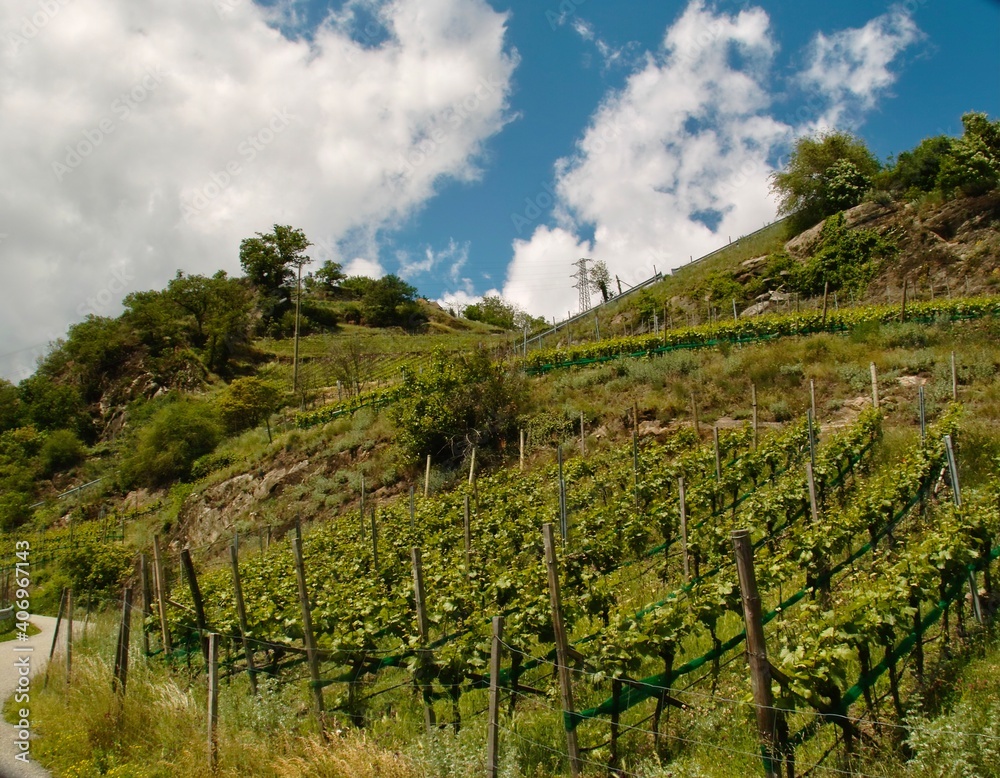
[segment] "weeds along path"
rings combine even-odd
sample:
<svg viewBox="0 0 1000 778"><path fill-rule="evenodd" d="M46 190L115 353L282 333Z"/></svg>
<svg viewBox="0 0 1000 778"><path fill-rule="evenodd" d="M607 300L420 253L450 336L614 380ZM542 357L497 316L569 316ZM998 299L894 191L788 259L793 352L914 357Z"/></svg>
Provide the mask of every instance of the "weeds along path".
<svg viewBox="0 0 1000 778"><path fill-rule="evenodd" d="M13 639L0 644L0 702L6 702L14 693L18 683L19 673L16 663L21 657L29 657L33 688L42 683L42 677L56 622L56 618L33 615L30 621L41 631L24 641ZM51 774L32 760L26 763L14 758L19 751L15 743L16 727L0 719L0 778L49 778ZM33 652L14 651L15 647L29 647L33 648ZM30 701L25 707L31 708Z"/></svg>

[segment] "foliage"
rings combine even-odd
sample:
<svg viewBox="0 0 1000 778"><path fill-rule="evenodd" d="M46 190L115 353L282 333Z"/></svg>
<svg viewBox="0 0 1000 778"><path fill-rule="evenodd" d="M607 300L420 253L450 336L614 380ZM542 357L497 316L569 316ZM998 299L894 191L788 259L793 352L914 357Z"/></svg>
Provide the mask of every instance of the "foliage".
<svg viewBox="0 0 1000 778"><path fill-rule="evenodd" d="M286 225L275 224L271 233L256 233L256 237L243 239L240 246L240 262L246 276L260 295L260 307L263 327L267 329L287 311L290 305L290 286L295 276L295 269L311 261L304 251L311 245L302 230Z"/></svg>
<svg viewBox="0 0 1000 778"><path fill-rule="evenodd" d="M25 409L21 401L17 387L5 379L0 378L0 433L21 426L24 415Z"/></svg>
<svg viewBox="0 0 1000 778"><path fill-rule="evenodd" d="M399 430L398 442L413 460L431 453L437 459L463 456L473 445L485 449L496 449L503 445L516 433L518 416L525 402L526 390L520 375L492 361L487 350L477 350L470 353L456 356L437 352L429 369L421 373L407 371L398 392L398 402L390 409L390 418Z"/></svg>
<svg viewBox="0 0 1000 778"><path fill-rule="evenodd" d="M61 553L58 564L60 572L65 575L76 597L113 597L118 595L120 585L131 569L132 552L122 544L101 542L95 538L89 536Z"/></svg>
<svg viewBox="0 0 1000 778"><path fill-rule="evenodd" d="M331 291L338 287L339 283L346 278L341 264L328 259L311 275L317 285L322 289L326 291Z"/></svg>
<svg viewBox="0 0 1000 778"><path fill-rule="evenodd" d="M942 162L951 152L954 140L947 136L940 135L922 140L914 149L900 153L893 167L879 174L876 179L877 186L893 192L907 200L914 199L922 193L935 190Z"/></svg>
<svg viewBox="0 0 1000 778"><path fill-rule="evenodd" d="M220 417L227 431L233 433L252 428L268 420L269 416L278 408L282 394L281 390L273 384L255 377L244 377L234 379L218 399L217 404Z"/></svg>
<svg viewBox="0 0 1000 778"><path fill-rule="evenodd" d="M44 475L50 476L55 473L67 469L80 463L84 458L86 452L84 447L77 437L72 431L64 429L54 431L47 435L39 454L41 470Z"/></svg>
<svg viewBox="0 0 1000 778"><path fill-rule="evenodd" d="M590 267L588 276L590 285L592 291L601 293L602 298L602 302L607 302L614 295L610 288L611 276L606 264L603 260L597 260Z"/></svg>
<svg viewBox="0 0 1000 778"><path fill-rule="evenodd" d="M153 487L164 486L175 480L184 480L190 477L193 463L200 457L212 451L221 439L222 429L213 408L206 403L191 399L178 399L160 408L138 432L134 447L124 458L120 473L125 486L135 484Z"/></svg>
<svg viewBox="0 0 1000 778"><path fill-rule="evenodd" d="M60 429L71 429L85 439L92 439L94 431L79 392L74 386L58 382L40 371L19 383L19 392L21 400L27 410L28 419L38 430L45 431Z"/></svg>
<svg viewBox="0 0 1000 778"><path fill-rule="evenodd" d="M896 253L894 242L873 230L847 228L842 212L828 218L822 228L819 244L815 254L795 269L792 281L794 288L807 295L822 294L827 283L830 291L843 289L861 292L876 274L880 263Z"/></svg>
<svg viewBox="0 0 1000 778"><path fill-rule="evenodd" d="M946 196L959 191L966 195L979 195L997 187L1000 182L1000 121L990 121L986 114L971 112L962 116L964 132L962 137L953 143L949 154L942 160L937 179L938 187Z"/></svg>
<svg viewBox="0 0 1000 778"><path fill-rule="evenodd" d="M195 348L202 349L205 355L205 362L209 369L219 372L224 371L235 348L246 343L249 335L252 297L244 282L238 279L230 279L224 271L219 271L210 278L198 275L186 276L178 270L177 276L171 280L164 294L168 300L185 315L189 341Z"/></svg>
<svg viewBox="0 0 1000 778"><path fill-rule="evenodd" d="M845 132L831 132L814 137L806 136L797 139L786 169L772 174L771 189L779 198L779 213L793 215L797 227L804 228L831 214L858 204L880 168L880 164L861 139Z"/></svg>
<svg viewBox="0 0 1000 778"><path fill-rule="evenodd" d="M480 302L466 306L463 311L463 316L469 320L481 322L508 330L515 329L520 310L516 305L505 300L497 295L487 295Z"/></svg>
<svg viewBox="0 0 1000 778"><path fill-rule="evenodd" d="M366 285L361 301L361 306L364 322L370 326L378 327L399 326L410 328L416 327L426 319L415 298L417 289L392 273Z"/></svg>

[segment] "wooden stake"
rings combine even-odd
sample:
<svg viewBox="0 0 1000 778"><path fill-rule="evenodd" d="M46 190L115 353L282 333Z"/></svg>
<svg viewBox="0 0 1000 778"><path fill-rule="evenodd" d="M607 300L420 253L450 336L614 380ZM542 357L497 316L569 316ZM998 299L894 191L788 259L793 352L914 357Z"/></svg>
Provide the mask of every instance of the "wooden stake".
<svg viewBox="0 0 1000 778"><path fill-rule="evenodd" d="M568 531L567 520L566 491L563 470L563 459L561 446L557 446L558 473L559 505L560 533L563 545L565 546L567 539Z"/></svg>
<svg viewBox="0 0 1000 778"><path fill-rule="evenodd" d="M474 483L475 477L476 451L476 446L473 446L471 454L470 463L469 475L468 482L471 487Z"/></svg>
<svg viewBox="0 0 1000 778"><path fill-rule="evenodd" d="M586 455L585 423L583 411L580 414L580 440L581 456L585 457Z"/></svg>
<svg viewBox="0 0 1000 778"><path fill-rule="evenodd" d="M694 392L691 395L691 405L693 424L696 436L700 438L700 427L697 402Z"/></svg>
<svg viewBox="0 0 1000 778"><path fill-rule="evenodd" d="M66 592L66 655L65 659L66 663L66 684L69 685L71 680L72 668L73 613L73 593L70 587Z"/></svg>
<svg viewBox="0 0 1000 778"><path fill-rule="evenodd" d="M760 600L753 565L753 553L749 530L742 529L732 531L747 637L747 653L751 676L751 682L766 778L780 778L776 747L777 719L771 687L771 674L766 652Z"/></svg>
<svg viewBox="0 0 1000 778"><path fill-rule="evenodd" d="M817 418L816 396L815 387L815 380L810 378L810 407L813 421Z"/></svg>
<svg viewBox="0 0 1000 778"><path fill-rule="evenodd" d="M685 483L683 477L679 477L678 482L680 514L680 525L684 575L686 584L690 582L690 563L688 549L687 514Z"/></svg>
<svg viewBox="0 0 1000 778"><path fill-rule="evenodd" d="M639 495L638 472L638 444L637 433L634 429L632 434L633 452L633 473L635 505L636 509L639 510Z"/></svg>
<svg viewBox="0 0 1000 778"><path fill-rule="evenodd" d="M498 747L499 725L499 704L500 698L499 679L501 667L501 659L503 627L503 616L497 616L492 618L492 634L490 664L489 709L487 760L488 778L497 778L499 761Z"/></svg>
<svg viewBox="0 0 1000 778"><path fill-rule="evenodd" d="M429 661L430 652L426 647L429 640L429 624L426 611L426 604L423 580L422 557L420 549L414 546L411 551L412 568L414 583L415 606L421 647L417 654L421 662ZM425 728L429 731L433 730L436 726L436 720L432 704L429 688L421 688L424 705Z"/></svg>
<svg viewBox="0 0 1000 778"><path fill-rule="evenodd" d="M810 460L810 464L815 468L815 460L816 444L814 432L814 413L812 409L809 409L807 413L807 429Z"/></svg>
<svg viewBox="0 0 1000 778"><path fill-rule="evenodd" d="M953 350L950 355L951 380L952 386L952 398L953 402L958 402L958 396L957 367L956 362L955 353Z"/></svg>
<svg viewBox="0 0 1000 778"><path fill-rule="evenodd" d="M542 527L549 586L553 628L555 636L557 665L560 682L563 715L574 712L571 673L570 675L568 642L562 618L558 566L552 526L549 522ZM572 777L577 778L581 772L581 768L576 729L569 726L566 730L567 745Z"/></svg>
<svg viewBox="0 0 1000 778"><path fill-rule="evenodd" d="M751 383L752 424L753 426L753 449L756 450L758 443L758 407L756 387L754 383Z"/></svg>
<svg viewBox="0 0 1000 778"><path fill-rule="evenodd" d="M377 575L379 569L378 548L378 536L376 518L376 511L373 505L370 512L371 541L372 543L373 569Z"/></svg>
<svg viewBox="0 0 1000 778"><path fill-rule="evenodd" d="M212 773L218 772L218 739L217 735L218 721L219 666L218 657L218 635L211 632L208 636L208 690L207 713L207 739L209 768Z"/></svg>
<svg viewBox="0 0 1000 778"><path fill-rule="evenodd" d="M953 444L951 434L945 436L946 454L953 492L953 500L956 507L961 507L962 503L960 482L958 477L957 462L955 457Z"/></svg>
<svg viewBox="0 0 1000 778"><path fill-rule="evenodd" d="M814 525L818 524L819 519L813 468L812 463L808 462L805 465L810 506L811 515L812 521Z"/></svg>
<svg viewBox="0 0 1000 778"><path fill-rule="evenodd" d="M519 468L522 472L524 469L525 445L525 430L521 429L519 432Z"/></svg>
<svg viewBox="0 0 1000 778"><path fill-rule="evenodd" d="M306 581L301 538L295 537L292 542L300 603L303 619L303 630L312 687L321 729L325 731L324 724L324 701L321 683L319 657L314 637L311 618L311 612Z"/></svg>
<svg viewBox="0 0 1000 778"><path fill-rule="evenodd" d="M236 609L239 623L241 639L247 664L248 676L252 694L257 696L256 672L252 648L247 636L248 628L245 605L239 571L238 554L235 544L230 546L230 558L234 589Z"/></svg>
<svg viewBox="0 0 1000 778"><path fill-rule="evenodd" d="M361 476L361 489L359 515L359 524L360 530L359 537L363 542L365 535L366 500L365 479L363 473Z"/></svg>
<svg viewBox="0 0 1000 778"><path fill-rule="evenodd" d="M431 469L431 456L429 453L427 456L425 472L425 477L424 496L426 499L429 495L429 485Z"/></svg>
<svg viewBox="0 0 1000 778"><path fill-rule="evenodd" d="M58 639L60 627L65 609L68 587L64 587L61 594L53 636L48 659L45 670L44 677L43 688L47 687L48 675L49 668L51 665Z"/></svg>
<svg viewBox="0 0 1000 778"><path fill-rule="evenodd" d="M721 459L719 439L719 433L717 425L713 425L712 431L713 437L713 443L715 463L715 468L716 480L721 482Z"/></svg>
<svg viewBox="0 0 1000 778"><path fill-rule="evenodd" d="M471 532L470 509L470 498L468 494L464 496L463 516L464 538L465 563L467 569L471 569Z"/></svg>
<svg viewBox="0 0 1000 778"><path fill-rule="evenodd" d="M140 578L142 602L142 640L144 655L148 657L150 652L149 632L147 622L151 615L152 597L148 560L148 556L143 552L140 556Z"/></svg>
<svg viewBox="0 0 1000 778"><path fill-rule="evenodd" d="M112 688L123 698L127 683L130 641L130 633L132 590L131 586L125 586L124 591L122 612L118 640Z"/></svg>
<svg viewBox="0 0 1000 778"><path fill-rule="evenodd" d="M925 392L924 386L920 385L918 388L918 407L920 428L921 444L926 440L926 415Z"/></svg>
<svg viewBox="0 0 1000 778"><path fill-rule="evenodd" d="M824 284L824 288L822 308L822 325L825 329L827 319L828 301L829 282L825 280Z"/></svg>
<svg viewBox="0 0 1000 778"><path fill-rule="evenodd" d="M738 323L738 316L736 302L733 297L732 303L734 323Z"/></svg>
<svg viewBox="0 0 1000 778"><path fill-rule="evenodd" d="M162 650L169 657L172 649L171 640L167 618L166 604L167 594L167 589L165 573L162 556L160 550L158 536L154 535L153 542L154 564L154 574L157 597L158 612L161 630Z"/></svg>
<svg viewBox="0 0 1000 778"><path fill-rule="evenodd" d="M207 655L208 651L207 626L202 595L197 580L189 549L185 548L181 552L180 558L191 592L202 652L206 662L206 668L208 659Z"/></svg>
<svg viewBox="0 0 1000 778"><path fill-rule="evenodd" d="M872 390L872 395L873 407L877 409L880 407L878 383L877 370L874 362L870 362L870 367Z"/></svg>

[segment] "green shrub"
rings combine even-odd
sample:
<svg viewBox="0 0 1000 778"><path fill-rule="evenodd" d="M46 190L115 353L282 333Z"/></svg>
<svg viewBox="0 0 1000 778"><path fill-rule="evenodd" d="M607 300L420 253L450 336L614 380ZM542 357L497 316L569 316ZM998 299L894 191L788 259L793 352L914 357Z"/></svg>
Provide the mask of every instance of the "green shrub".
<svg viewBox="0 0 1000 778"><path fill-rule="evenodd" d="M72 431L63 429L54 431L47 436L42 446L39 456L40 463L43 474L48 476L67 469L78 464L83 460L85 453L84 446Z"/></svg>
<svg viewBox="0 0 1000 778"><path fill-rule="evenodd" d="M120 586L131 568L132 551L119 543L103 543L95 539L88 538L61 554L58 567L77 597L118 597Z"/></svg>
<svg viewBox="0 0 1000 778"><path fill-rule="evenodd" d="M125 485L163 486L175 480L190 478L192 465L199 458L211 452L222 438L222 429L213 409L206 403L183 398L159 409L139 432L134 451L123 460L121 474Z"/></svg>

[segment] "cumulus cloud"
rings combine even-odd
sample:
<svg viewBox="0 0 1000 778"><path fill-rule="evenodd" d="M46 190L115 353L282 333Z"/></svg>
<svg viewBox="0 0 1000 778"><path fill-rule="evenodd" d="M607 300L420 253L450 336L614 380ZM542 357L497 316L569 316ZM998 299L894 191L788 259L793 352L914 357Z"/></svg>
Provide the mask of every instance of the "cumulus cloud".
<svg viewBox="0 0 1000 778"><path fill-rule="evenodd" d="M572 155L555 163L555 225L538 225L528 240L515 240L503 294L533 313L560 317L579 308L571 279L572 263L584 255L603 262L628 285L673 269L775 219L776 205L769 192L769 178L795 136L811 130L822 111L849 98L867 110L892 78L889 64L918 34L912 20L900 11L885 15L862 28L817 37L811 46L808 70L790 79L811 84L819 96L817 108L795 125L776 119L773 93L780 91L783 76L773 72L777 45L766 11L750 6L735 14L717 13L702 0L693 0L665 33L660 49L648 53L620 90L609 93L594 112ZM844 63L820 80L822 64ZM591 32L584 24L578 34Z"/></svg>
<svg viewBox="0 0 1000 778"><path fill-rule="evenodd" d="M862 27L843 30L827 35L819 32L812 41L808 54L808 65L800 77L801 84L807 90L820 95L829 102L829 108L814 122L817 127L834 128L857 123L864 112L872 110L878 98L896 81L896 74L890 68L901 52L923 37L911 15L900 7L871 20Z"/></svg>
<svg viewBox="0 0 1000 778"><path fill-rule="evenodd" d="M390 0L352 3L305 38L281 33L303 27L294 2L267 10L248 0L50 0L8 0L0 10L0 226L0 281L6 293L0 316L3 341L0 373L19 378L32 366L35 343L61 334L69 323L89 313L116 314L124 293L162 285L179 268L189 272L238 271L239 240L280 222L302 227L318 248L312 253L343 262L355 272L382 274L377 235L419 210L444 179L476 180L484 141L504 128L515 56L505 47L506 17L480 0ZM351 21L364 10L366 22L360 28Z"/></svg>

